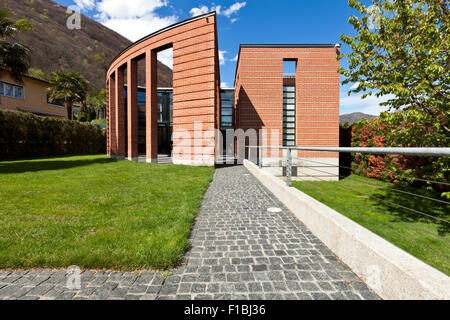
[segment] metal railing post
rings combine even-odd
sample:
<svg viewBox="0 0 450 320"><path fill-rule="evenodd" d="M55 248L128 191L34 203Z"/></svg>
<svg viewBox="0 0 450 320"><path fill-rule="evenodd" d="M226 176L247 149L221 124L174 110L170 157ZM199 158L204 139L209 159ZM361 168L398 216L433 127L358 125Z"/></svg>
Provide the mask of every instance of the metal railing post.
<svg viewBox="0 0 450 320"><path fill-rule="evenodd" d="M260 145L258 148L258 163L260 170L262 167L262 148Z"/></svg>
<svg viewBox="0 0 450 320"><path fill-rule="evenodd" d="M289 188L291 186L292 168L292 158L291 149L289 148L287 148L287 158L286 175L286 183Z"/></svg>

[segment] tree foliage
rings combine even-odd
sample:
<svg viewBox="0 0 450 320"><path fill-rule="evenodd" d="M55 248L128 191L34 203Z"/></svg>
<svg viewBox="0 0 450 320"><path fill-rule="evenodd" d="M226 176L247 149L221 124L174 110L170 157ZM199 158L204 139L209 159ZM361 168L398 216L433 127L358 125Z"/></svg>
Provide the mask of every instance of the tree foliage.
<svg viewBox="0 0 450 320"><path fill-rule="evenodd" d="M95 119L96 119L96 113L94 108L86 101L87 102L83 102L78 110L77 119L77 121L84 122L90 122Z"/></svg>
<svg viewBox="0 0 450 320"><path fill-rule="evenodd" d="M55 101L59 99L63 99L66 109L67 115L67 119L72 120L73 118L73 105L76 103L84 104L87 98L88 84L87 80L80 74L76 72L68 72L58 71L52 73L50 83L51 87L49 89L49 97L51 102Z"/></svg>
<svg viewBox="0 0 450 320"><path fill-rule="evenodd" d="M0 67L9 71L13 77L20 81L22 76L27 73L30 66L30 48L11 40L19 31L26 31L31 29L31 26L25 18L14 22L11 18L9 11L0 8Z"/></svg>
<svg viewBox="0 0 450 320"><path fill-rule="evenodd" d="M358 83L357 87L349 91L349 94L363 92L363 98L373 94L377 96L394 95L383 104L394 109L415 109L422 110L432 117L440 117L440 124L449 133L450 110L449 105L450 83L449 60L448 54L450 50L450 14L447 0L373 0L373 7L367 7L357 0L349 0L349 6L359 11L361 17L351 16L349 22L357 33L354 37L341 34L341 40L352 48L352 52L340 56L340 59L347 57L349 62L349 68L339 70L346 78L342 84Z"/></svg>
<svg viewBox="0 0 450 320"><path fill-rule="evenodd" d="M106 91L103 87L97 94L92 94L88 96L88 104L92 106L96 111L99 111L105 113L107 104L106 103Z"/></svg>

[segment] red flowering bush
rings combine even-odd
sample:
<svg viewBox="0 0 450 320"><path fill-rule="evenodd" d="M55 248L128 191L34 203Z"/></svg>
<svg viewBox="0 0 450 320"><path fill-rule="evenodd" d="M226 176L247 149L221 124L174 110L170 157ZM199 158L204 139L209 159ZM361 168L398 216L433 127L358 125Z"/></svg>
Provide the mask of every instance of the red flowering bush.
<svg viewBox="0 0 450 320"><path fill-rule="evenodd" d="M388 113L382 113L379 118L369 120L362 120L352 126L352 147L449 147L450 137L441 124L440 118L434 118L417 110L409 110L404 112ZM444 182L448 182L450 173L449 165L450 161L448 157L425 157L415 156L354 154L352 158L352 168L354 173L363 175L367 177L398 183L403 182L418 184L423 184L423 181L418 181L412 178L416 178ZM442 184L433 184L433 189L443 192L449 188Z"/></svg>

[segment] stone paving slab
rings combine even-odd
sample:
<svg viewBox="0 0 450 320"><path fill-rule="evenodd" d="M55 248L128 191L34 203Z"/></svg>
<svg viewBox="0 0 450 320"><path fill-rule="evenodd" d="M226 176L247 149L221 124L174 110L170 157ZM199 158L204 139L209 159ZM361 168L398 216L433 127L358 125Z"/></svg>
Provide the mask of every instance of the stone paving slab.
<svg viewBox="0 0 450 320"><path fill-rule="evenodd" d="M206 194L190 238L191 248L184 258L182 265L165 278L161 274L148 271L124 272L86 270L81 273L81 289L70 290L66 285L68 275L65 270L35 270L16 272L0 270L0 299L53 300L88 300L156 300L178 299L187 300L248 300L268 299L273 300L346 300L379 299L376 295L345 266L298 220L263 186L242 166L216 169L213 181ZM267 208L281 208L280 213L268 212Z"/></svg>

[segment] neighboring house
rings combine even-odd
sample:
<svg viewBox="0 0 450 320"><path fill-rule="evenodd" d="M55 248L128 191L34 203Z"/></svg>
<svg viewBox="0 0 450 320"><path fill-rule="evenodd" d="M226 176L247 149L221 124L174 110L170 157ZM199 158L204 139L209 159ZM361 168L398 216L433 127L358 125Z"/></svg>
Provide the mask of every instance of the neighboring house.
<svg viewBox="0 0 450 320"><path fill-rule="evenodd" d="M235 89L221 89L216 18L216 13L212 12L186 20L151 34L123 50L112 62L107 73L107 148L109 157L152 162L157 161L158 153L172 151L172 161L176 164L201 165L212 165L230 157L242 157L243 144L249 145L339 147L339 62L336 58L341 48L337 44L310 45L241 45L236 70ZM157 87L156 59L158 52L173 47L173 89L167 90L168 98ZM338 153L294 152L294 157L301 158L293 165L301 167L312 166L307 160L323 162L335 166L339 162ZM274 173L282 174L282 152L276 151L263 153L264 166L273 166ZM145 87L138 87L137 65L139 60L144 60L146 70ZM227 157L223 156L226 150L233 153ZM336 172L330 172L330 177L334 177ZM292 67L284 70L285 64Z"/></svg>
<svg viewBox="0 0 450 320"><path fill-rule="evenodd" d="M22 76L22 83L21 83L13 78L7 70L0 69L0 108L10 110L25 112L30 112L37 115L44 116L48 116L60 118L66 118L66 112L65 108L61 102L50 103L48 99L47 88L51 85L46 81L29 76Z"/></svg>

